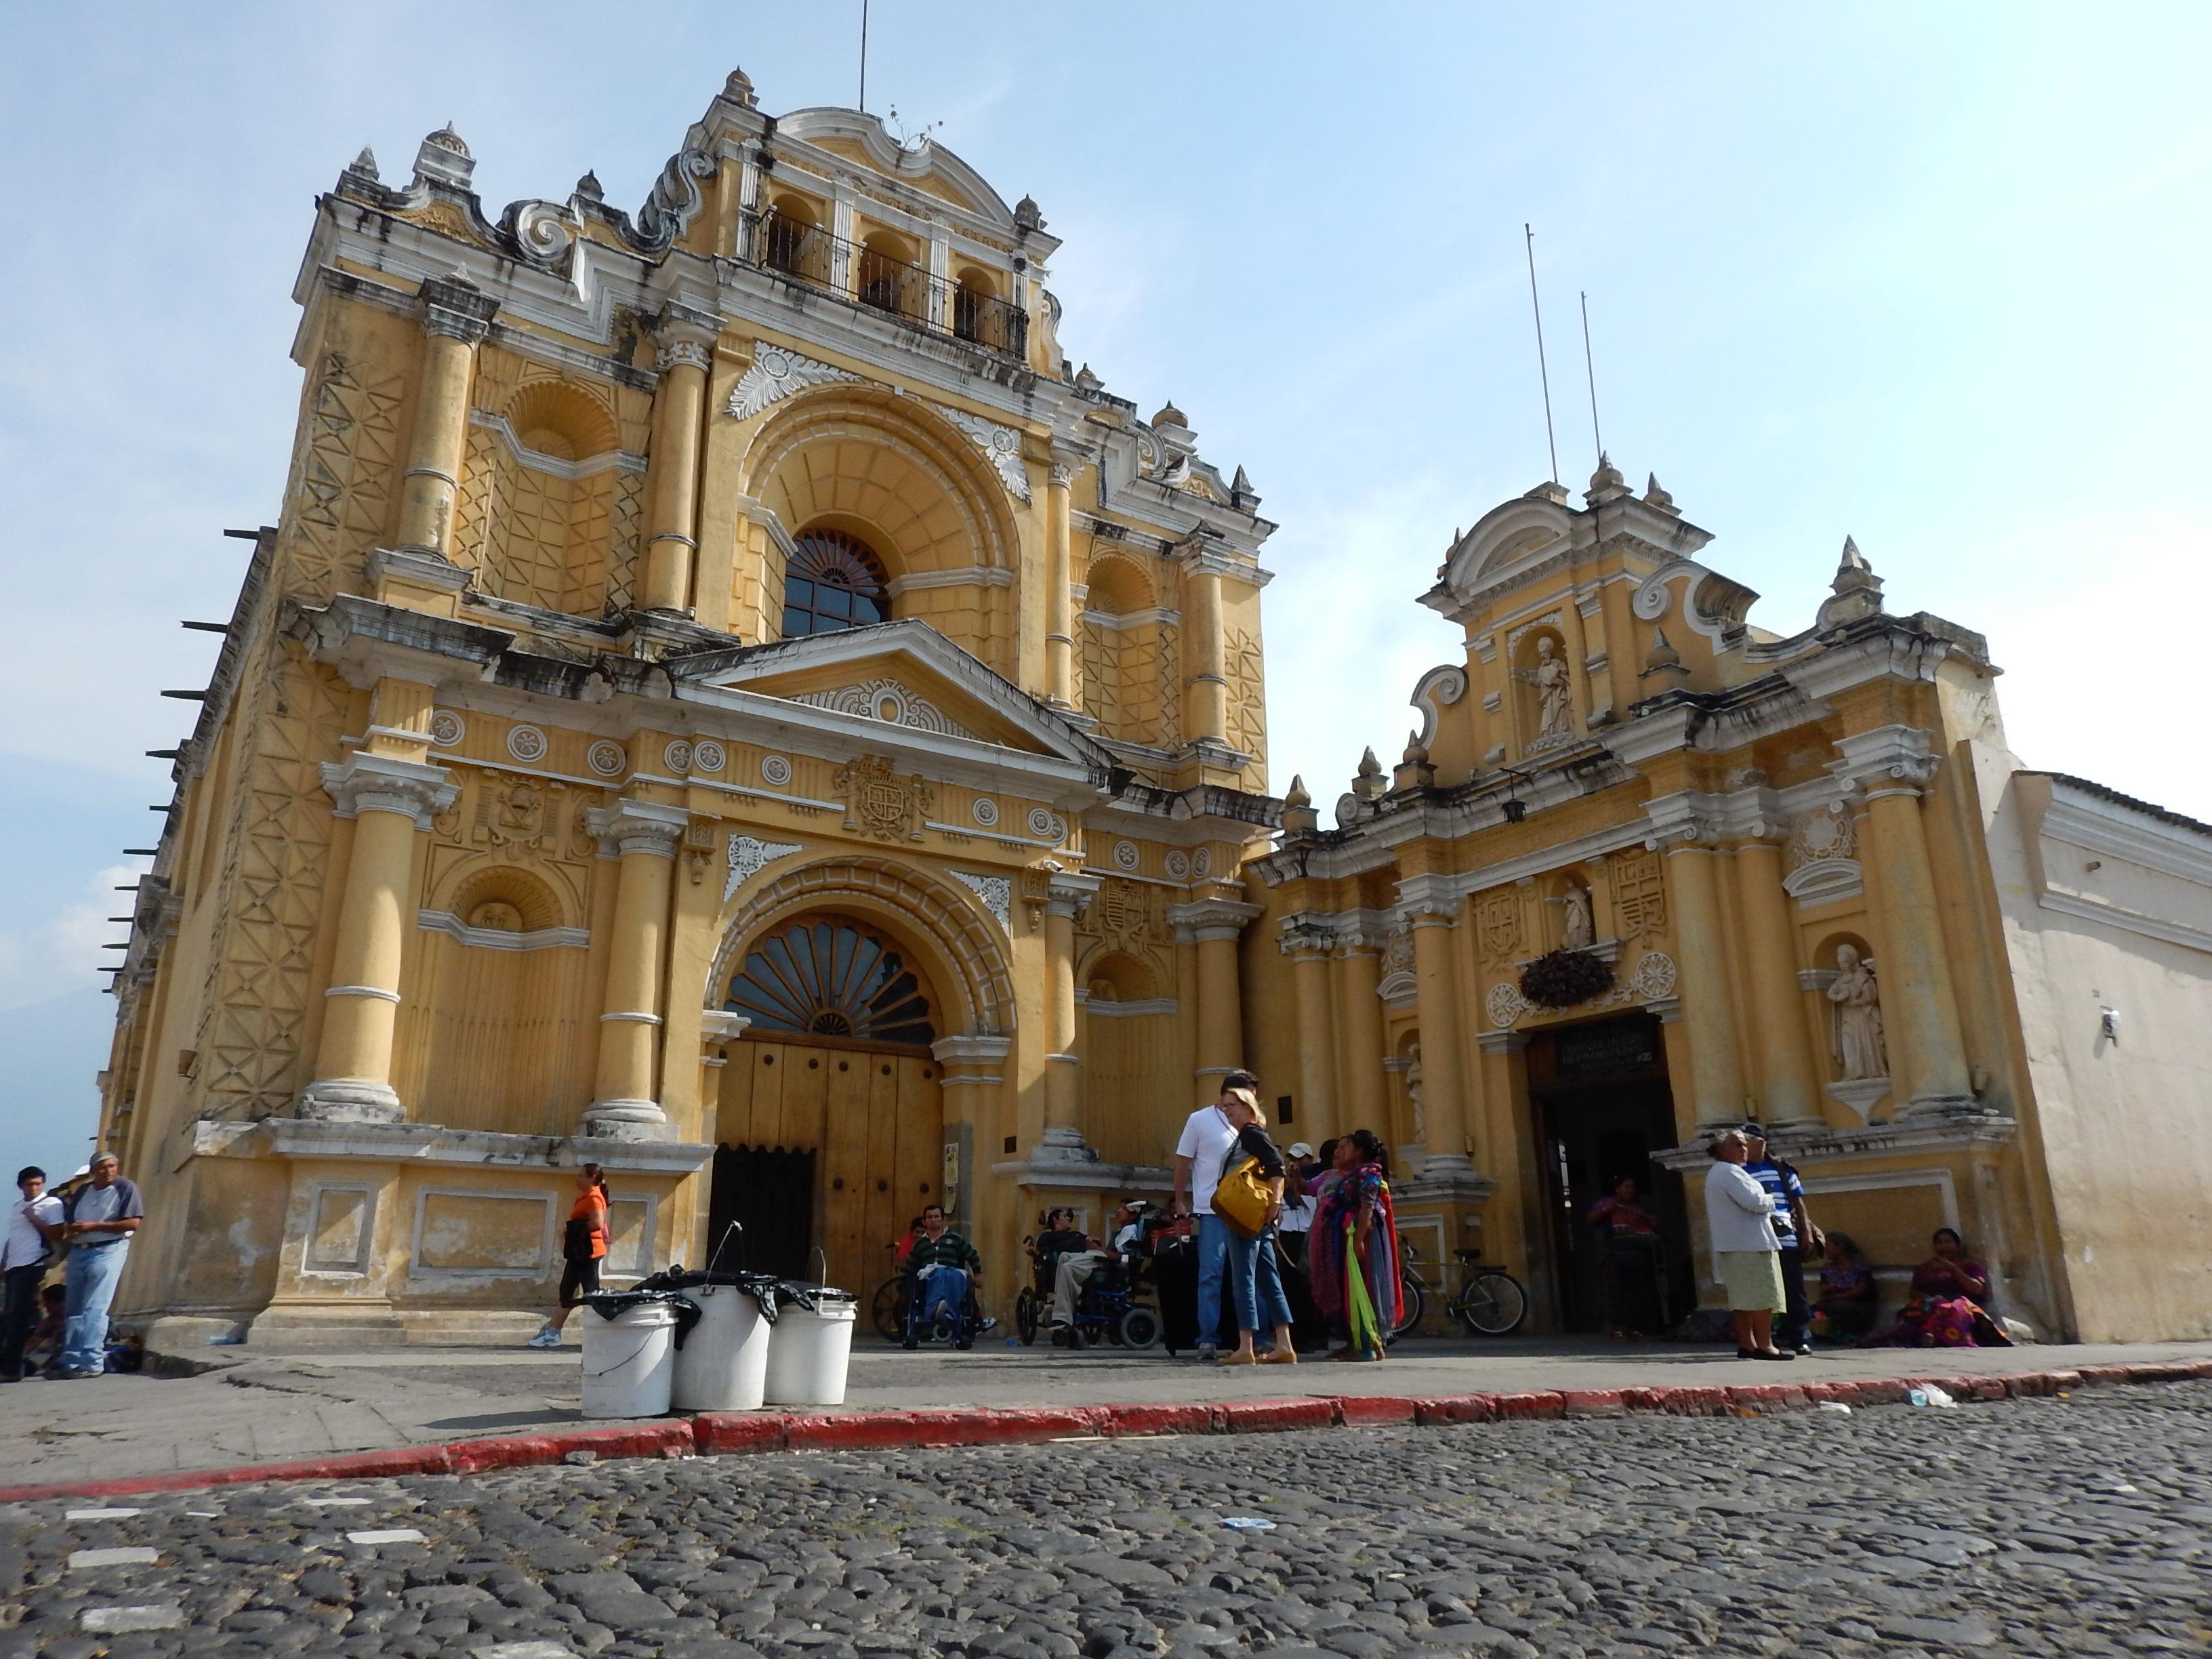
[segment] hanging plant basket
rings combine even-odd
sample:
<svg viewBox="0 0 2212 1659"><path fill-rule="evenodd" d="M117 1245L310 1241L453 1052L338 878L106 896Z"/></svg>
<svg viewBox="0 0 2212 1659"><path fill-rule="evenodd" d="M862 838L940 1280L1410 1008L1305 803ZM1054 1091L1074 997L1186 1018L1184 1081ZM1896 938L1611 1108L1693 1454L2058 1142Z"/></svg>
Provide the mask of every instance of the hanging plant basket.
<svg viewBox="0 0 2212 1659"><path fill-rule="evenodd" d="M1540 1008L1561 1009L1577 1006L1604 994L1614 985L1613 966L1589 951L1556 950L1528 963L1520 977L1520 988L1526 1000Z"/></svg>

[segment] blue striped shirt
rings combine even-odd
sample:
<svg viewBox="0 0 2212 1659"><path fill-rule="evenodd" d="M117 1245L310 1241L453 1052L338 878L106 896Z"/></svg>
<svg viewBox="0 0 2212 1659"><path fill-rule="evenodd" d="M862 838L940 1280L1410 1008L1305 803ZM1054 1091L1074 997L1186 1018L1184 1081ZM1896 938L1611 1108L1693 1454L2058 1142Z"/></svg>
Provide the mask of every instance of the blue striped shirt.
<svg viewBox="0 0 2212 1659"><path fill-rule="evenodd" d="M1794 1169L1786 1173L1770 1159L1747 1162L1742 1167L1766 1189L1774 1213L1773 1224L1783 1249L1796 1249L1798 1243L1793 1224L1792 1201L1804 1199L1804 1188Z"/></svg>

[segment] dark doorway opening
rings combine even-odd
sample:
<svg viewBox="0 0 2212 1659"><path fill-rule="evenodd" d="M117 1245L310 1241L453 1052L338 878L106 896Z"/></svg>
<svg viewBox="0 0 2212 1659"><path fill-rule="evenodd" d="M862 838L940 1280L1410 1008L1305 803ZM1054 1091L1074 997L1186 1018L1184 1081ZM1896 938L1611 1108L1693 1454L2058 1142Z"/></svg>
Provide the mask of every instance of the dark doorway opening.
<svg viewBox="0 0 2212 1659"><path fill-rule="evenodd" d="M720 1255L719 1265L726 1268L744 1267L794 1279L812 1279L808 1261L814 1241L813 1217L816 1153L811 1150L723 1146L714 1156L708 1248L711 1259L735 1221L742 1229Z"/></svg>
<svg viewBox="0 0 2212 1659"><path fill-rule="evenodd" d="M1559 1329L1592 1334L1607 1328L1608 1307L1632 1309L1631 1324L1658 1331L1680 1320L1696 1304L1683 1178L1655 1162L1655 1155L1679 1144L1659 1020L1642 1013L1537 1033L1527 1051L1531 1097L1534 1104L1558 1285ZM1614 1255L1607 1237L1587 1218L1624 1176L1636 1179L1638 1203L1656 1222L1660 1243L1643 1257Z"/></svg>

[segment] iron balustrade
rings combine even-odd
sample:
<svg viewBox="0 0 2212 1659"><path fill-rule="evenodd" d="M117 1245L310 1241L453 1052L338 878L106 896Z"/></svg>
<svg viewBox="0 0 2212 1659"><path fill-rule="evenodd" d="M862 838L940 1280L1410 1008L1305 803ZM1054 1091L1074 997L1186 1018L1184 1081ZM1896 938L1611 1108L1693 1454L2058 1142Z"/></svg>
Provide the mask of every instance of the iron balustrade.
<svg viewBox="0 0 2212 1659"><path fill-rule="evenodd" d="M774 210L745 215L744 257L753 264L916 325L1018 359L1025 356L1028 319L1025 310L982 289L933 276L926 268Z"/></svg>

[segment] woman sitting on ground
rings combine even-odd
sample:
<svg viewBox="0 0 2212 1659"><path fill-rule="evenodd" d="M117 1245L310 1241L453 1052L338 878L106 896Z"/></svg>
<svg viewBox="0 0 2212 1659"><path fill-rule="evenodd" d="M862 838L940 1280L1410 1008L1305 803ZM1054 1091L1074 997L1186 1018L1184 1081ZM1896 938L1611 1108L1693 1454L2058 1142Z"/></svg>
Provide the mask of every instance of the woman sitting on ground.
<svg viewBox="0 0 2212 1659"><path fill-rule="evenodd" d="M1346 1345L1331 1354L1335 1360L1380 1361L1403 1313L1395 1214L1388 1179L1388 1155L1378 1136L1363 1128L1339 1140L1335 1149L1336 1179L1322 1197L1309 1247L1309 1276L1316 1303L1346 1336Z"/></svg>
<svg viewBox="0 0 2212 1659"><path fill-rule="evenodd" d="M1854 1341L1864 1337L1872 1328L1878 1313L1879 1289L1871 1264L1850 1236L1841 1232L1827 1233L1826 1261L1820 1271L1820 1294L1812 1310L1809 1330L1813 1336L1832 1341Z"/></svg>
<svg viewBox="0 0 2212 1659"><path fill-rule="evenodd" d="M1867 1346L2011 1346L2011 1339L1983 1306L1990 1293L1990 1278L1983 1265L1966 1257L1960 1234L1946 1226L1934 1232L1932 1255L1914 1270L1909 1299L1891 1327L1867 1341Z"/></svg>

